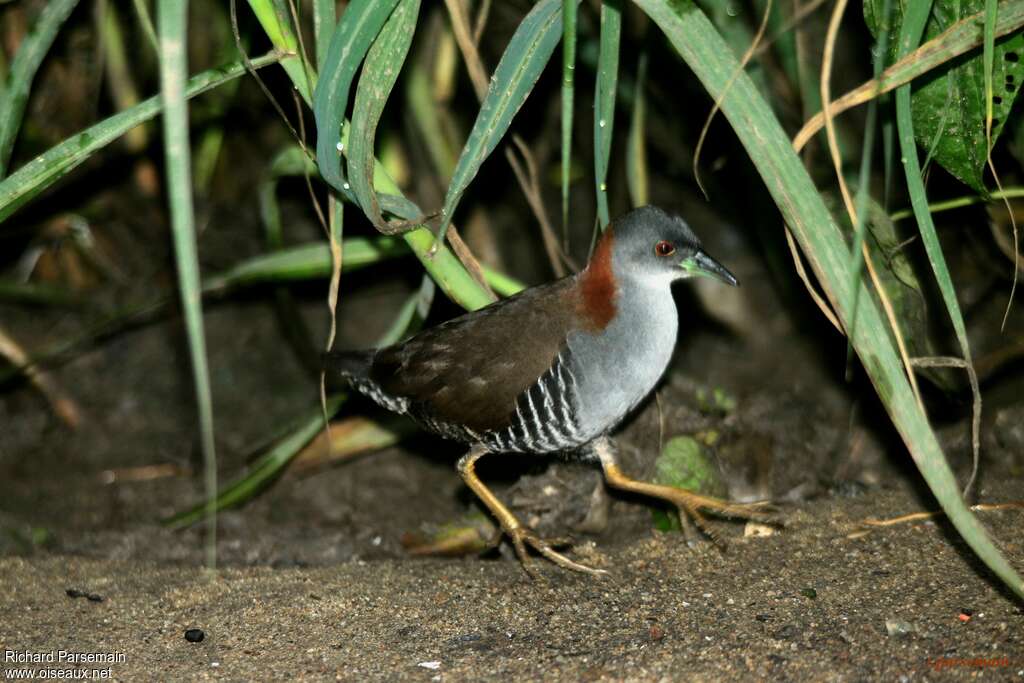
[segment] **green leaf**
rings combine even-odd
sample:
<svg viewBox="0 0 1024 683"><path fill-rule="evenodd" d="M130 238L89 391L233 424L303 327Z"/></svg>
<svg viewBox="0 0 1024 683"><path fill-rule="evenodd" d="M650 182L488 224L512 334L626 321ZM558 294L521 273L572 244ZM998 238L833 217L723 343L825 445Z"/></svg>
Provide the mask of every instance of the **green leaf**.
<svg viewBox="0 0 1024 683"><path fill-rule="evenodd" d="M615 99L617 91L622 14L618 0L606 0L601 4L600 36L596 86L594 104L594 146L595 188L597 204L597 212L602 230L608 226L610 218L607 195L607 180L615 116Z"/></svg>
<svg viewBox="0 0 1024 683"><path fill-rule="evenodd" d="M548 62L561 36L562 28L561 0L540 0L519 25L500 60L447 190L443 209L440 236L441 241L453 217L457 205L466 189L478 172L484 160L491 154L507 131L513 118L525 101Z"/></svg>
<svg viewBox="0 0 1024 683"><path fill-rule="evenodd" d="M868 245L875 270L893 308L899 328L911 358L937 356L928 322L927 302L918 277L901 237L897 233L894 222L877 202L868 196L858 211L865 230L864 238ZM917 373L926 377L942 390L949 392L954 390L949 369L933 368L918 368ZM827 197L829 206L835 215L840 217L840 224L847 236L852 237L853 230L839 198L833 194ZM882 305L873 287L871 292L878 306ZM891 329L886 329L895 344Z"/></svg>
<svg viewBox="0 0 1024 683"><path fill-rule="evenodd" d="M986 79L983 52L975 50L923 76L915 82L912 100L912 113L916 142L931 153L933 158L948 171L980 194L987 194L984 178L988 150L985 127L987 102L985 88ZM1008 119L1019 88L1024 79L1024 33L1015 32L995 42L993 54L992 82L994 86L992 140L994 145ZM981 12L985 7L985 0L936 0L925 27L924 40L933 39L961 20ZM877 33L884 0L870 0L864 3L865 18L872 31ZM898 1L893 5L893 36L900 30L906 8ZM1012 10L1005 5L1017 3L1001 3L1000 14ZM984 31L980 21L975 29L979 37ZM894 44L892 50L893 59L898 47Z"/></svg>
<svg viewBox="0 0 1024 683"><path fill-rule="evenodd" d="M561 99L562 106L561 115L561 176L562 222L563 232L567 240L569 217L569 196L573 123L575 66L576 59L577 21L577 0L562 0L563 38L562 44L563 64Z"/></svg>
<svg viewBox="0 0 1024 683"><path fill-rule="evenodd" d="M10 71L0 99L0 178L4 177L10 157L22 120L34 77L43 59L49 50L60 27L77 4L78 0L50 0L43 9L32 29L22 41L10 66Z"/></svg>
<svg viewBox="0 0 1024 683"><path fill-rule="evenodd" d="M718 475L716 464L705 452L701 444L691 436L676 436L667 441L655 462L655 468L652 478L652 483L670 486L708 495L721 496L725 494L725 488ZM661 531L680 531L679 519L663 510L653 510L654 526Z"/></svg>
<svg viewBox="0 0 1024 683"><path fill-rule="evenodd" d="M185 85L187 78L187 27L188 3L183 0L159 0L157 4L160 54L161 99L164 106L163 128L167 194L171 212L171 225L179 287L190 354L197 405L200 439L204 465L204 484L207 496L212 499L217 489L217 475L212 400L202 314L200 278L194 221L188 111ZM212 504L207 506L206 553L207 566L216 567L216 517Z"/></svg>
<svg viewBox="0 0 1024 683"><path fill-rule="evenodd" d="M649 183L647 163L646 136L646 103L645 84L648 58L646 52L642 52L638 61L638 67L635 92L628 135L626 167L627 183L632 206L637 207L647 205L649 201Z"/></svg>
<svg viewBox="0 0 1024 683"><path fill-rule="evenodd" d="M844 326L850 329L852 298L849 248L774 114L746 75L737 69L737 61L707 18L690 0L636 0L636 4L659 26L714 99L721 98L721 109L758 171ZM1016 593L1024 597L1024 581L1012 568L965 505L935 435L914 397L896 351L886 333L885 322L873 301L862 290L853 345L881 399L929 487L959 533L989 568Z"/></svg>
<svg viewBox="0 0 1024 683"><path fill-rule="evenodd" d="M299 40L291 24L290 13L284 0L248 0L250 7L255 15L268 38L276 50L281 53L280 65L289 77L296 90L307 105L311 103L311 92L317 80L316 72L301 53Z"/></svg>
<svg viewBox="0 0 1024 683"><path fill-rule="evenodd" d="M212 293L235 287L248 286L264 283L279 283L321 278L331 275L331 258L328 244L316 242L281 249L250 258L220 274L208 277L204 286L204 293ZM381 236L376 238L349 238L343 241L343 268L345 273L385 261L409 255L408 247L400 240L392 237Z"/></svg>
<svg viewBox="0 0 1024 683"><path fill-rule="evenodd" d="M284 469L301 450L307 444L323 429L324 410L318 404L302 420L255 462L252 469L248 474L233 482L207 500L164 520L163 524L175 528L185 527L199 521L209 514L209 510L219 511L239 505L248 500L279 476ZM345 400L345 396L333 396L327 400L325 410L328 418L336 414Z"/></svg>
<svg viewBox="0 0 1024 683"><path fill-rule="evenodd" d="M129 109L112 116L65 140L26 164L0 183L0 223L24 205L89 158L93 154L134 127L151 119L161 111L162 104L159 96L154 96ZM243 63L235 63L224 67L208 70L190 78L185 87L185 99L192 98L246 73ZM280 61L280 55L274 53L252 60L253 67L258 68Z"/></svg>
<svg viewBox="0 0 1024 683"><path fill-rule="evenodd" d="M317 159L321 175L328 183L338 191L351 196L341 168L341 151L337 148L341 140L341 130L345 117L351 83L357 69L399 0L354 0L349 3L332 35L323 70L314 92L313 107L317 130Z"/></svg>
<svg viewBox="0 0 1024 683"><path fill-rule="evenodd" d="M367 55L356 91L350 130L348 159L349 181L358 203L375 227L386 233L390 227L383 217L374 184L374 147L377 127L385 105L401 71L414 35L420 6L420 0L401 0L384 25Z"/></svg>

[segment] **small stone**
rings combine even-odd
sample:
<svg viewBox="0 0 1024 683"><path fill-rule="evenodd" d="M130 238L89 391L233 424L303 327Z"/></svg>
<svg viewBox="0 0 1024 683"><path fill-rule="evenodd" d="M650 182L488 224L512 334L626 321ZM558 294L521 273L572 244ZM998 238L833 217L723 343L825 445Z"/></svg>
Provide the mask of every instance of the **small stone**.
<svg viewBox="0 0 1024 683"><path fill-rule="evenodd" d="M748 520L744 528L744 537L765 537L774 535L777 531L774 527L764 524Z"/></svg>
<svg viewBox="0 0 1024 683"><path fill-rule="evenodd" d="M184 631L184 636L187 641L193 643L198 643L203 641L205 637L205 634L203 630L196 628L191 628Z"/></svg>
<svg viewBox="0 0 1024 683"><path fill-rule="evenodd" d="M895 619L887 619L885 622L886 632L891 637L904 637L909 635L916 630L913 624L906 621Z"/></svg>

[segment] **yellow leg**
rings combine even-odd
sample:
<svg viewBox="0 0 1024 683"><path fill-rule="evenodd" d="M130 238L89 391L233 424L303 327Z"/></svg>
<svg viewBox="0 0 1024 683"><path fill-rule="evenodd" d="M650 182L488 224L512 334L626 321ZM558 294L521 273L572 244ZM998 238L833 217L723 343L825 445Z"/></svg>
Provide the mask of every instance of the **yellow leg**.
<svg viewBox="0 0 1024 683"><path fill-rule="evenodd" d="M603 437L593 443L594 453L600 458L606 482L612 487L667 501L676 506L683 517L693 520L699 528L713 540L717 540L704 525L701 510L706 510L718 515L746 519L768 519L765 508L767 501L744 504L740 504L692 492L684 489L635 480L622 473L616 460L610 439Z"/></svg>
<svg viewBox="0 0 1024 683"><path fill-rule="evenodd" d="M527 544L559 566L597 576L607 574L604 570L595 569L575 562L552 548L552 544L538 537L521 523L512 512L508 509L478 477L475 472L475 462L489 451L483 448L475 447L460 459L457 466L460 474L467 485L485 505L498 521L503 531L508 535L525 570L533 576L530 566L530 557L526 550Z"/></svg>

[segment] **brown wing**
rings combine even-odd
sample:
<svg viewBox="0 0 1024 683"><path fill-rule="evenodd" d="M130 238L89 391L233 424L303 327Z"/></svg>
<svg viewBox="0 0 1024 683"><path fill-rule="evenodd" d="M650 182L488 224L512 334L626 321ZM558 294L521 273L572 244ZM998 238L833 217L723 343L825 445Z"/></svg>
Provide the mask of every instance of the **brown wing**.
<svg viewBox="0 0 1024 683"><path fill-rule="evenodd" d="M403 343L377 351L369 375L389 394L409 399L412 415L418 413L431 419L464 426L481 433L507 427L515 412L515 399L551 367L568 334L577 323L578 292L571 277L535 288L424 331Z"/></svg>

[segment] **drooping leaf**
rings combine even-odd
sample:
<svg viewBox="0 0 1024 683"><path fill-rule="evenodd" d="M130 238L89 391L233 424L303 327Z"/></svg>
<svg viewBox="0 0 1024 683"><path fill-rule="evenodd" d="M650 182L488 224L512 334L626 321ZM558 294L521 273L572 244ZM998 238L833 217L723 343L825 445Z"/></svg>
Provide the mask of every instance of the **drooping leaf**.
<svg viewBox="0 0 1024 683"><path fill-rule="evenodd" d="M490 85L447 190L442 214L441 235L448 228L458 203L469 184L476 175L485 159L492 153L507 131L513 118L525 101L548 62L562 34L561 0L540 0L523 20L506 48L492 77Z"/></svg>
<svg viewBox="0 0 1024 683"><path fill-rule="evenodd" d="M0 183L0 222L4 221L9 215L41 193L99 150L134 127L151 119L162 111L162 103L159 96L154 96L127 110L118 113L61 142L26 164ZM227 66L208 70L194 76L186 82L185 97L189 99L246 73L243 63L235 63ZM252 65L257 68L280 61L281 55L273 53L252 60Z"/></svg>
<svg viewBox="0 0 1024 683"><path fill-rule="evenodd" d="M322 73L318 80L313 98L313 107L317 130L317 160L321 175L332 187L341 192L349 193L341 166L341 130L345 117L351 83L355 73L373 42L399 0L353 0L348 5L332 35Z"/></svg>
<svg viewBox="0 0 1024 683"><path fill-rule="evenodd" d="M375 165L374 148L377 127L385 105L405 61L415 30L421 0L400 0L367 54L356 92L349 139L348 165L351 188L364 213L378 229L387 230L388 225L381 214L381 208L373 182Z"/></svg>

